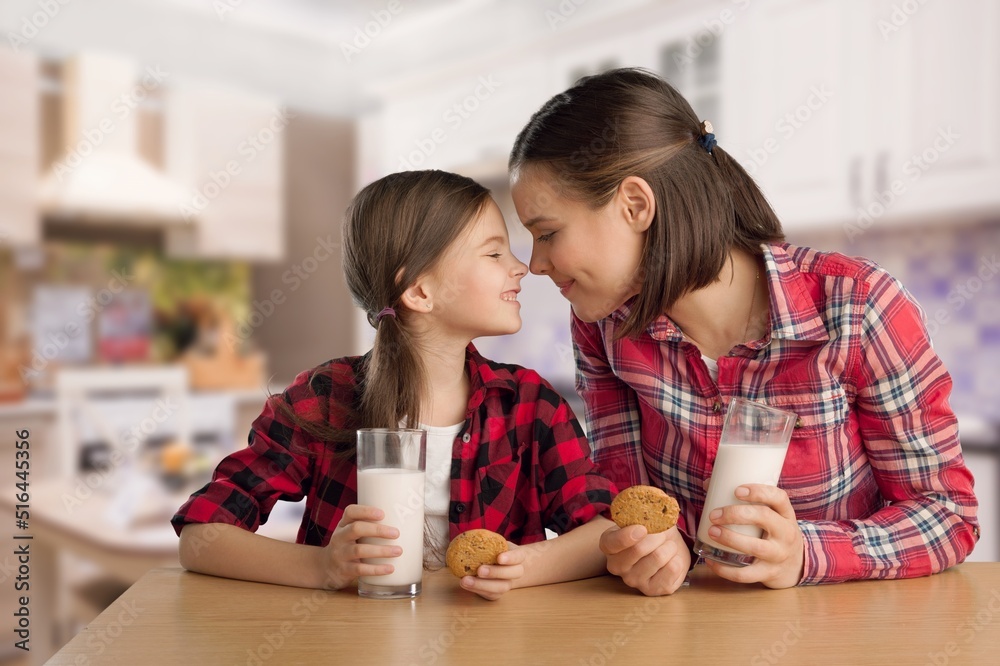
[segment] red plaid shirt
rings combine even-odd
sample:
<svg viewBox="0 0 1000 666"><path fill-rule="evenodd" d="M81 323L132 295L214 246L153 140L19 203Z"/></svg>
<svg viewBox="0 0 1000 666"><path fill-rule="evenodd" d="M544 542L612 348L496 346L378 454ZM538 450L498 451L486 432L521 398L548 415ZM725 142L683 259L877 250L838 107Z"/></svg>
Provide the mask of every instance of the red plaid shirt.
<svg viewBox="0 0 1000 666"><path fill-rule="evenodd" d="M475 527L492 530L519 544L545 540L544 527L562 534L608 511L615 487L595 470L585 436L569 406L553 388L534 371L486 360L470 344L466 354L471 386L465 425L453 445L450 512L450 538ZM171 520L178 534L187 523L228 523L254 532L267 518L277 500L298 501L306 497L306 507L296 542L322 546L328 543L347 506L357 502L356 466L334 457L329 445L310 437L268 404L252 426L248 447L225 458L215 470L212 481L192 496ZM336 404L356 404L364 357L346 357L320 365L324 377L309 384L310 371L300 374L282 396L300 416L323 413L334 427L346 427L337 417Z"/></svg>
<svg viewBox="0 0 1000 666"><path fill-rule="evenodd" d="M770 294L770 332L761 340L737 347L718 361L718 382L713 381L699 351L666 315L654 320L639 339L613 339L629 310L629 302L598 323L584 323L573 315L572 330L577 362L577 387L584 401L595 463L621 488L648 482L678 497L682 510L680 529L691 537L706 499L702 484L711 474L729 398L744 397L797 413L799 417L778 485L788 493L805 539L803 584L866 578L896 578L928 575L964 561L979 537L972 477L962 458L956 419L949 405L950 377L933 351L917 305L899 283L872 262L783 244L762 245Z"/></svg>

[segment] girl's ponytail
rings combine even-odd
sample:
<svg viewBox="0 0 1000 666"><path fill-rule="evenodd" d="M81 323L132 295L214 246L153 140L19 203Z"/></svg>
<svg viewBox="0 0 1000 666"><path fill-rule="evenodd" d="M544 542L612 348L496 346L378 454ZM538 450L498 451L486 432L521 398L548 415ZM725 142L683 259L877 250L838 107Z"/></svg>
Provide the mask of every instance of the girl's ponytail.
<svg viewBox="0 0 1000 666"><path fill-rule="evenodd" d="M402 325L394 311L391 315L368 317L376 328L374 344L365 369L365 380L361 387L361 420L365 427L397 428L403 422L409 427L417 427L420 417L422 388L426 385L424 369L415 348L415 343L410 332ZM393 310L389 306L384 310Z"/></svg>
<svg viewBox="0 0 1000 666"><path fill-rule="evenodd" d="M358 193L347 212L344 229L344 268L346 282L355 303L367 313L369 323L376 328L375 340L364 371L359 408L360 427L397 428L404 421L408 427L418 427L427 375L418 354L412 319L417 315L400 303L406 289L436 266L449 246L479 214L489 199L489 191L471 179L447 172L429 170L391 174L368 185Z"/></svg>
<svg viewBox="0 0 1000 666"><path fill-rule="evenodd" d="M331 388L349 385L350 377L331 377L329 366L321 366L311 375L309 384L319 399L308 414L296 413L283 394L270 396L271 406L315 441L329 443L336 456L352 461L355 455L355 429L372 427L397 428L403 421L410 427L418 427L426 381L410 319L415 314L399 304L406 288L435 267L449 246L480 213L489 199L489 191L469 178L446 172L430 170L390 174L367 185L357 194L346 211L343 228L343 257L344 277L355 304L363 310L376 330L374 346L359 369L362 380L349 397L342 390L331 396ZM332 422L342 423L343 427L333 427Z"/></svg>

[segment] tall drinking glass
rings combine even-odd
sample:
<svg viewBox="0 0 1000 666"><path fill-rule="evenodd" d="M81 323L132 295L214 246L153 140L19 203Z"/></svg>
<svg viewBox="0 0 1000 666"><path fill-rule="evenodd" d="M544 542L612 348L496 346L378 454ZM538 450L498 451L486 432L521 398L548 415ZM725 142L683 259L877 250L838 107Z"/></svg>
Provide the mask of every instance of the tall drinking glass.
<svg viewBox="0 0 1000 666"><path fill-rule="evenodd" d="M797 417L794 413L773 408L741 398L735 398L730 402L724 422L722 434L707 493L706 501L700 520L694 550L703 557L734 566L747 566L753 562L753 557L720 544L711 539L708 533L711 523L708 517L713 510L729 505L749 503L735 498L736 487L747 484L777 485ZM762 529L752 525L726 525L727 529L756 538L762 537Z"/></svg>
<svg viewBox="0 0 1000 666"><path fill-rule="evenodd" d="M426 444L426 431L414 429L362 429L357 431L357 466L358 504L378 507L386 514L380 523L398 528L399 539L363 538L362 543L381 545L396 545L402 548L402 555L394 558L370 558L363 561L372 564L391 564L395 568L392 574L377 576L363 576L359 578L359 596L386 599L416 597L421 591L423 563L424 495Z"/></svg>

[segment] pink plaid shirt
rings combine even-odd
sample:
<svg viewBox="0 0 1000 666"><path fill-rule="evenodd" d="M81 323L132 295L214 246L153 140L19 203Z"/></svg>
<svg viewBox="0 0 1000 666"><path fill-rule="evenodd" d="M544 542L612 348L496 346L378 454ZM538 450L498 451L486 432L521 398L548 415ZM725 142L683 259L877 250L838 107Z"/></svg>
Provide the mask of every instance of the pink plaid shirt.
<svg viewBox="0 0 1000 666"><path fill-rule="evenodd" d="M964 561L979 537L973 479L962 458L956 419L948 403L952 380L932 348L919 308L900 284L872 262L785 244L762 245L770 294L770 331L763 339L733 348L728 356L718 359L718 382L713 381L697 347L683 339L680 329L665 315L653 321L639 339L613 339L629 311L629 302L598 323L584 323L573 314L572 331L577 363L577 388L584 401L594 459L601 471L621 488L641 483L658 486L678 498L681 508L680 530L691 538L706 499L702 484L711 474L729 398L744 397L796 413L799 417L778 485L788 493L805 540L803 585L868 578L901 578L932 574Z"/></svg>

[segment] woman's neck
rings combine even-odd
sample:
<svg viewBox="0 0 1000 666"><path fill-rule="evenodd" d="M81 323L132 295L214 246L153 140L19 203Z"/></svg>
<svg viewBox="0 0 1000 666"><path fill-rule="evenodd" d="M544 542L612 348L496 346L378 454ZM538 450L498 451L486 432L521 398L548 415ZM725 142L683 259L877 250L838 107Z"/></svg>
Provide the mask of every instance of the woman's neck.
<svg viewBox="0 0 1000 666"><path fill-rule="evenodd" d="M761 338L768 329L768 290L762 264L758 258L740 250L734 250L717 279L710 285L685 295L674 304L667 314L681 329L687 339L699 347L702 354L714 359L727 354L736 345Z"/></svg>
<svg viewBox="0 0 1000 666"><path fill-rule="evenodd" d="M470 382L466 367L466 349L468 341L425 340L417 346L417 353L421 360L426 380L425 395L421 395L422 413L421 421L424 425L437 426L452 426L465 420L470 390Z"/></svg>

